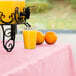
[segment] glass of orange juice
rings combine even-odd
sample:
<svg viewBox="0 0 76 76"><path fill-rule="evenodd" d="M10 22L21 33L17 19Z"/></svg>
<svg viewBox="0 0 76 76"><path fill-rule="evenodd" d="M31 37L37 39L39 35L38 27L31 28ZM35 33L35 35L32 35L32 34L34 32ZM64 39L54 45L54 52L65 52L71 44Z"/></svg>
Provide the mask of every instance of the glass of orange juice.
<svg viewBox="0 0 76 76"><path fill-rule="evenodd" d="M27 49L35 49L36 48L36 44L37 34L37 30L35 28L31 27L27 27L23 30L23 34L24 44L24 48Z"/></svg>

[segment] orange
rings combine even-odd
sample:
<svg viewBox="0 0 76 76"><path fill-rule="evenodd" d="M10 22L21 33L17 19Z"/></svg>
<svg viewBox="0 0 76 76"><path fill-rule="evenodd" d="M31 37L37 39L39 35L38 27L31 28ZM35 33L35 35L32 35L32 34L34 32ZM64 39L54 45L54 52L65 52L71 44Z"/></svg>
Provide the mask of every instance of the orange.
<svg viewBox="0 0 76 76"><path fill-rule="evenodd" d="M43 43L44 41L44 34L42 32L38 31L37 32L37 40L36 44L39 45Z"/></svg>
<svg viewBox="0 0 76 76"><path fill-rule="evenodd" d="M57 40L57 36L55 32L47 32L45 35L45 42L49 44L52 44L56 42Z"/></svg>

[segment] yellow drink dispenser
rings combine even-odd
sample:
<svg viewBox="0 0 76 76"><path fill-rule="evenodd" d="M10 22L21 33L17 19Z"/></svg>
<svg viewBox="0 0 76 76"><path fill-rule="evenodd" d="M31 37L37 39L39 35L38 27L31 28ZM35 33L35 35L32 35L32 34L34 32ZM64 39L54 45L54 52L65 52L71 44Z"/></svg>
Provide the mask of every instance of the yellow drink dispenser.
<svg viewBox="0 0 76 76"><path fill-rule="evenodd" d="M27 18L28 20L30 16L30 7L25 8L25 0L0 0L0 24L3 31L3 45L7 52L11 52L15 45L15 33L17 24L25 24L27 28L28 27L32 27L31 26L27 21L26 23ZM11 27L12 28L7 28L5 30L3 26L5 25L10 25ZM4 40L7 38L8 38L8 40Z"/></svg>
<svg viewBox="0 0 76 76"><path fill-rule="evenodd" d="M15 8L18 7L20 9L18 10L23 12L23 8L25 7L25 0L0 0L0 12L3 12L1 13L0 14L4 13L2 14L6 17L4 17L1 19L5 22L10 22L11 20L12 19L8 17L12 16L10 15L15 12ZM17 22L14 21L10 24L15 23ZM1 21L0 24L3 24Z"/></svg>

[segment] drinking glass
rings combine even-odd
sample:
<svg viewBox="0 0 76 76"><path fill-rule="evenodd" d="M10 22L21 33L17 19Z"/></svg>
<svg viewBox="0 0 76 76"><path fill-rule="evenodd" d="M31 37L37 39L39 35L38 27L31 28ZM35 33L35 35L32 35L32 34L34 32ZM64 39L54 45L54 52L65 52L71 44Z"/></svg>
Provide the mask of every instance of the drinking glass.
<svg viewBox="0 0 76 76"><path fill-rule="evenodd" d="M35 49L36 47L36 42L37 36L37 32L36 28L30 27L26 27L25 29L24 27L23 34L24 46L25 49Z"/></svg>

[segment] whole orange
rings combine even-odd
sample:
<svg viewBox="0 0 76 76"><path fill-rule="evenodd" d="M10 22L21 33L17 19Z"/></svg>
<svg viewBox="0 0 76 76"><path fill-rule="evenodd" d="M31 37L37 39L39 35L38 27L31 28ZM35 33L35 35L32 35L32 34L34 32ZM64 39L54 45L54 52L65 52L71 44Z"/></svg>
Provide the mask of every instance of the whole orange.
<svg viewBox="0 0 76 76"><path fill-rule="evenodd" d="M57 36L55 32L47 32L45 35L45 42L49 44L52 44L56 42L57 40Z"/></svg>
<svg viewBox="0 0 76 76"><path fill-rule="evenodd" d="M36 44L39 45L43 43L44 41L44 34L42 32L38 31L37 32L37 39Z"/></svg>

